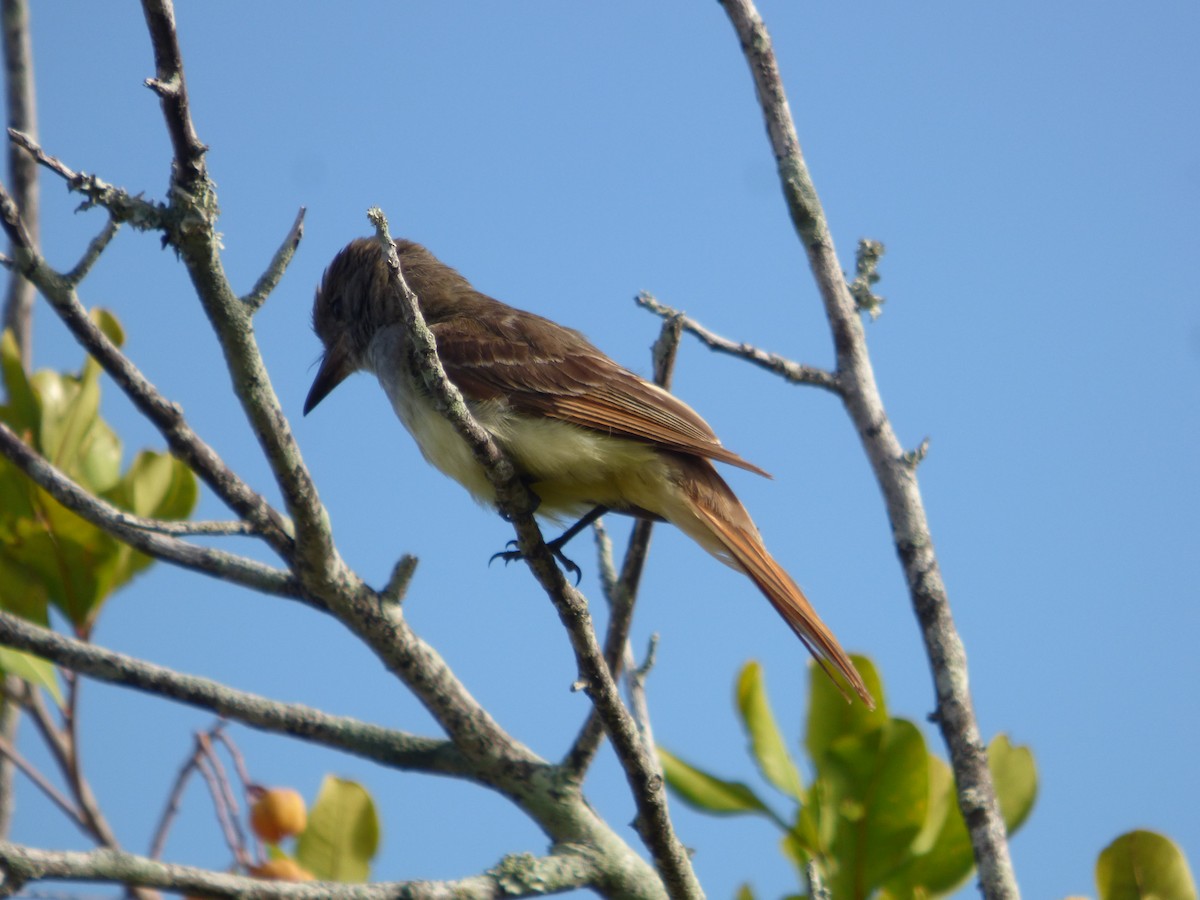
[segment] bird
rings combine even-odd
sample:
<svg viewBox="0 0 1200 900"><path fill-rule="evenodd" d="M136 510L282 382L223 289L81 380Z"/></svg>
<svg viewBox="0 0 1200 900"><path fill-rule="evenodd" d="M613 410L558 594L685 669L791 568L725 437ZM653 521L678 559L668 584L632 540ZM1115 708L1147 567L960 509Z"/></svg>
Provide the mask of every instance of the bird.
<svg viewBox="0 0 1200 900"><path fill-rule="evenodd" d="M608 511L671 523L723 563L748 576L849 700L833 669L870 709L875 703L854 664L793 579L769 553L751 517L712 463L721 462L765 476L766 472L725 447L705 420L683 401L612 360L577 331L488 296L418 243L398 238L394 242L405 280L415 295L447 376L462 394L473 417L506 454L537 501L537 513L556 521ZM358 237L339 251L325 271L313 298L312 325L325 350L302 410L306 416L347 377L358 370L373 373L426 460L485 504L495 504L495 490L467 442L437 408L422 377L410 361L400 296L379 240Z"/></svg>

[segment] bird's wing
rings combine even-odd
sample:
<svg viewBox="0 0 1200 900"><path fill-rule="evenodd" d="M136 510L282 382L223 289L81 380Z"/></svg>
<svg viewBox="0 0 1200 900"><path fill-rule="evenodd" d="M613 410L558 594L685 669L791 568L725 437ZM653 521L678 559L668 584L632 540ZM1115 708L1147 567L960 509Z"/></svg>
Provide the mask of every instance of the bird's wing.
<svg viewBox="0 0 1200 900"><path fill-rule="evenodd" d="M530 313L505 306L505 315L480 317L458 315L430 325L437 341L439 356L449 377L469 399L483 400L505 397L515 410L544 415L600 431L643 440L674 450L725 462L769 477L768 473L724 447L708 425L693 409L672 395L615 363L577 332Z"/></svg>

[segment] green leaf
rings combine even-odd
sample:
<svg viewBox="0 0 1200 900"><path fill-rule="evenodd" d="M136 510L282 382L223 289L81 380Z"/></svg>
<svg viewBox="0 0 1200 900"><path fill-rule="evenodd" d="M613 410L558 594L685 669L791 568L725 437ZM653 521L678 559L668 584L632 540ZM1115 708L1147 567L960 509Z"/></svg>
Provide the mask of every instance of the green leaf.
<svg viewBox="0 0 1200 900"><path fill-rule="evenodd" d="M327 775L309 815L307 826L298 838L295 857L298 863L319 879L349 883L362 883L369 878L370 862L377 852L379 840L379 824L374 804L368 792L359 783Z"/></svg>
<svg viewBox="0 0 1200 900"><path fill-rule="evenodd" d="M5 548L5 556L42 585L48 600L61 610L74 625L83 626L88 613L104 595L118 550L115 540L68 511L39 489L35 489L40 510L38 517L15 520Z"/></svg>
<svg viewBox="0 0 1200 900"><path fill-rule="evenodd" d="M719 815L754 813L766 815L774 821L774 817L769 809L748 786L742 783L723 780L690 765L660 746L656 749L669 787L687 804L699 810Z"/></svg>
<svg viewBox="0 0 1200 900"><path fill-rule="evenodd" d="M1101 852L1097 862L1095 876L1100 900L1197 900L1197 890L1185 856L1176 844L1167 837L1151 831L1137 830L1120 836Z"/></svg>
<svg viewBox="0 0 1200 900"><path fill-rule="evenodd" d="M7 647L0 647L0 671L17 676L34 685L46 689L58 705L62 706L64 700L58 680L56 667L47 660L25 652Z"/></svg>
<svg viewBox="0 0 1200 900"><path fill-rule="evenodd" d="M187 518L197 502L198 490L195 476L187 466L168 454L142 450L118 483L102 496L114 505L144 517L167 519ZM109 595L153 562L150 557L122 543L114 541L105 567L97 573L103 576L96 591L92 592L88 605L77 604L69 615L75 624L90 624Z"/></svg>
<svg viewBox="0 0 1200 900"><path fill-rule="evenodd" d="M735 900L755 900L753 891L749 883L742 883L738 888L735 894Z"/></svg>
<svg viewBox="0 0 1200 900"><path fill-rule="evenodd" d="M810 859L821 859L826 857L835 837L838 817L832 785L829 780L817 778L809 787L806 793L806 802L797 808L792 826L784 840L783 847L785 855L793 861L799 874L803 875L805 866Z"/></svg>
<svg viewBox="0 0 1200 900"><path fill-rule="evenodd" d="M925 822L921 831L914 840L911 850L913 854L920 855L929 851L934 845L945 824L947 817L953 814L956 809L953 774L949 766L932 752L927 755L929 787L929 800Z"/></svg>
<svg viewBox="0 0 1200 900"><path fill-rule="evenodd" d="M766 780L797 801L804 801L804 787L797 767L780 732L767 697L763 673L759 663L751 661L744 666L737 681L736 700L743 726L750 740L751 753Z"/></svg>
<svg viewBox="0 0 1200 900"><path fill-rule="evenodd" d="M1037 773L1031 750L1026 746L1013 746L1005 734L998 734L990 743L988 749L988 761L1008 834L1015 833L1025 821L1032 810L1036 799L1038 787Z"/></svg>
<svg viewBox="0 0 1200 900"><path fill-rule="evenodd" d="M31 573L20 557L19 548L15 548L9 540L0 533L0 608L40 625L49 625L49 597L41 580Z"/></svg>
<svg viewBox="0 0 1200 900"><path fill-rule="evenodd" d="M877 704L875 711L868 710L864 704L857 702L847 703L845 698L818 665L809 663L810 693L805 742L810 756L819 773L826 754L833 743L845 736L862 734L885 724L889 720L881 681L873 663L866 657L853 654L851 658Z"/></svg>
<svg viewBox="0 0 1200 900"><path fill-rule="evenodd" d="M88 313L89 317L99 328L118 348L124 345L126 338L124 329L113 312L103 307L94 307Z"/></svg>
<svg viewBox="0 0 1200 900"><path fill-rule="evenodd" d="M11 330L6 329L0 337L0 370L3 374L7 400L5 405L0 407L0 417L15 431L19 434L35 429L39 418L39 405L22 364L20 353L16 340Z"/></svg>
<svg viewBox="0 0 1200 900"><path fill-rule="evenodd" d="M925 823L929 800L928 754L924 740L916 726L904 719L894 719L865 733L847 735L834 742L827 751L826 768L840 815L830 855L838 864L828 884L834 897L866 897L906 862L913 842Z"/></svg>
<svg viewBox="0 0 1200 900"><path fill-rule="evenodd" d="M123 488L120 496L126 503L125 508L140 516L167 519L184 519L191 513L199 496L195 476L187 466L168 454L142 450L138 455L122 480Z"/></svg>
<svg viewBox="0 0 1200 900"><path fill-rule="evenodd" d="M945 762L930 754L930 811L925 827L913 844L913 859L887 883L888 895L895 898L939 895L949 893L963 883L974 871L974 858L969 836L959 810L951 770ZM1037 788L1036 771L1031 752L1027 747L1014 747L1005 736L999 735L988 745L989 763L1002 812L1010 835L1021 826L1032 808ZM929 838L937 818L940 824L931 844Z"/></svg>

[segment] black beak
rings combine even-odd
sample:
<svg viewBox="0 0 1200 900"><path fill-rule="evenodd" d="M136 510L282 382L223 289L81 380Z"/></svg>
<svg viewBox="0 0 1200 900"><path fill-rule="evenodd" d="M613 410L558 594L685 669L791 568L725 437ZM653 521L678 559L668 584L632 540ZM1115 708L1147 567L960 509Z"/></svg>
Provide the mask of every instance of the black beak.
<svg viewBox="0 0 1200 900"><path fill-rule="evenodd" d="M343 339L337 341L327 349L303 406L303 414L306 415L314 408L346 378L355 370L347 348L348 342Z"/></svg>

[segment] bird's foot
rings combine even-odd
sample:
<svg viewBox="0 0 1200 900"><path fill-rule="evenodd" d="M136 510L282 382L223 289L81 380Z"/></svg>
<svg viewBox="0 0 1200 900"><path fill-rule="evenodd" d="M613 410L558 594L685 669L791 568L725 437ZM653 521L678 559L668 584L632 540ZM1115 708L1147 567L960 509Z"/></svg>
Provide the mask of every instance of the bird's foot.
<svg viewBox="0 0 1200 900"><path fill-rule="evenodd" d="M546 542L546 546L567 572L574 575L576 587L580 582L582 573L580 567L562 552L562 548L567 541L561 537L552 541ZM506 545L509 549L495 553L489 559L489 565L497 559L501 559L506 564L524 559L524 554L519 548L517 540L512 540Z"/></svg>

